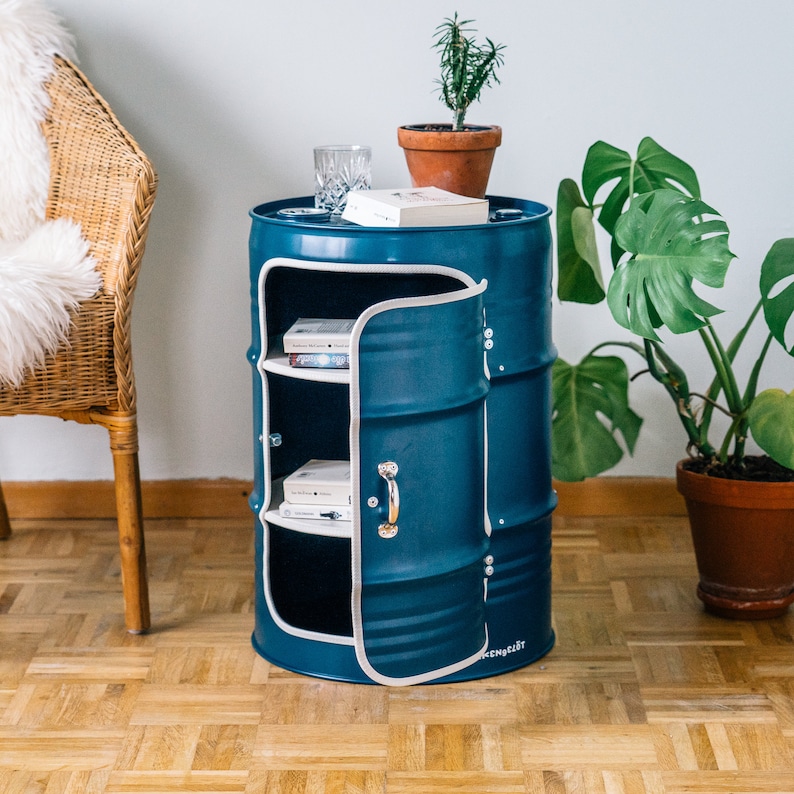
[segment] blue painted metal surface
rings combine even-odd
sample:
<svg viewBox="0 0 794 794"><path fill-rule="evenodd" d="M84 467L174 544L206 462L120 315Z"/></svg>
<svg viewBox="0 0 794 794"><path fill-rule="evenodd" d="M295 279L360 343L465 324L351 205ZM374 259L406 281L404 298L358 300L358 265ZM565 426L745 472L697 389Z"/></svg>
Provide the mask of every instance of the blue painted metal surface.
<svg viewBox="0 0 794 794"><path fill-rule="evenodd" d="M521 210L518 219L467 227L375 229L343 224L298 222L278 218L279 209L311 206L311 196L262 205L251 210L252 345L255 467L251 507L257 516L256 619L253 641L257 650L277 665L311 675L358 682L414 676L468 658L477 661L434 679L446 681L485 677L521 667L543 656L552 647L550 561L551 513L555 505L550 469L550 369L555 353L551 338L551 240L548 208L535 202L490 196L491 208ZM346 539L305 536L262 520L270 479L298 467L307 449L316 457L335 457L347 443L349 387L335 384L295 384L258 369L264 350L296 316L358 316L379 300L455 292L466 287L451 277L413 274L414 265L446 266L488 283L483 295L489 384L484 383L476 356L457 355L460 372L451 377L446 363L472 323L472 300L404 310L405 318L423 316L419 325L400 316L402 310L375 314L361 330L361 381L361 438L358 504L360 536L351 545ZM428 468L404 471L406 532L385 544L373 533L372 520L382 520L382 509L372 511L366 500L384 487L372 470L372 461L387 457L391 449L395 458L423 460ZM283 447L267 449L266 432L285 426L292 437ZM272 268L263 286L259 278L267 263L282 258L301 263L304 269ZM273 608L273 590L294 623L298 631ZM430 492L431 513L418 506L416 491ZM388 267L388 274L364 274L376 262ZM389 361L389 350L407 350L400 362ZM483 575L483 560L493 557L493 573ZM456 470L456 482L431 472ZM315 272L313 262L321 269L335 262L336 272ZM420 542L419 525L427 532L427 546ZM487 648L482 652L483 625L487 625ZM488 432L479 436L475 428L484 421ZM296 413L304 418L302 426L289 419ZM487 597L482 604L483 581L487 582ZM356 581L359 562L364 582ZM489 520L478 519L484 507ZM419 343L408 340L418 331Z"/></svg>
<svg viewBox="0 0 794 794"><path fill-rule="evenodd" d="M360 535L354 528L353 569L361 572L361 589L355 592L354 631L361 668L394 681L466 664L486 647L484 569L490 543L485 528L485 401L489 388L483 364L482 294L440 305L408 306L379 312L364 324L359 342L359 368L352 372L353 396L353 458L358 464ZM379 536L378 527L387 517L388 494L377 470L383 460L397 461L400 499L398 533L388 541ZM378 498L380 510L368 507L370 497Z"/></svg>

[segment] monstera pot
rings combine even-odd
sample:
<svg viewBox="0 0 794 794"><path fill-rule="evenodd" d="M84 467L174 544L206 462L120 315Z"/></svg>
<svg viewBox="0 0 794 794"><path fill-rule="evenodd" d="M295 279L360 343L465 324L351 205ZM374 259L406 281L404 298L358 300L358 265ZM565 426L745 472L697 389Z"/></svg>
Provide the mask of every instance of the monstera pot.
<svg viewBox="0 0 794 794"><path fill-rule="evenodd" d="M682 460L676 468L678 490L686 500L699 575L697 594L707 611L722 617L738 619L763 619L781 616L794 600L794 482L762 482L725 479L689 471Z"/></svg>

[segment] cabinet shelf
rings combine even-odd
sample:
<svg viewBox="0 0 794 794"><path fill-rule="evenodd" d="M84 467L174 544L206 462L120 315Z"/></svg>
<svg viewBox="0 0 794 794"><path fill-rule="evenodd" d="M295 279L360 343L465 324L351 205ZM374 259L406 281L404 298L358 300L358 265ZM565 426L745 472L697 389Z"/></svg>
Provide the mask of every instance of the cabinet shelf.
<svg viewBox="0 0 794 794"><path fill-rule="evenodd" d="M264 371L288 377L315 382L342 384L350 384L350 369L294 367L289 364L289 356L280 350L268 354L261 366Z"/></svg>

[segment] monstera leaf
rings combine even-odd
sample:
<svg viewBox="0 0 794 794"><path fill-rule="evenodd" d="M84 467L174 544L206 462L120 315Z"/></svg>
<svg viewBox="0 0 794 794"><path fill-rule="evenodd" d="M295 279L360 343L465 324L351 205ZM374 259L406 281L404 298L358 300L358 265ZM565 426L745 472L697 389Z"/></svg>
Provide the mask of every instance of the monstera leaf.
<svg viewBox="0 0 794 794"><path fill-rule="evenodd" d="M774 243L764 260L761 270L760 287L765 318L771 333L790 354L794 356L794 345L788 348L785 337L785 330L794 313L794 252L794 238L785 238ZM787 285L782 283L787 280Z"/></svg>
<svg viewBox="0 0 794 794"><path fill-rule="evenodd" d="M755 440L765 452L783 466L794 469L794 391L788 394L780 389L769 389L758 394L752 404L748 415L750 430Z"/></svg>
<svg viewBox="0 0 794 794"><path fill-rule="evenodd" d="M649 136L640 141L636 158L633 162L628 153L602 141L597 142L589 149L583 169L582 186L585 198L592 208L599 189L613 180L618 180L603 203L598 221L611 235L630 195L637 195L664 188L682 191L693 197L700 197L699 184L694 170L685 162L660 146Z"/></svg>
<svg viewBox="0 0 794 794"><path fill-rule="evenodd" d="M628 372L624 361L620 357L587 355L577 366L558 359L553 366L552 470L555 477L564 481L576 481L594 476L614 466L623 456L623 450L614 437L620 433L629 452L633 452L642 421L630 408L628 402Z"/></svg>
<svg viewBox="0 0 794 794"><path fill-rule="evenodd" d="M573 180L567 179L561 182L558 191L557 206L558 270L558 295L560 299L592 304L598 303L605 297L605 293L600 264L596 243L592 212L582 199L577 185Z"/></svg>
<svg viewBox="0 0 794 794"><path fill-rule="evenodd" d="M689 165L657 144L653 139L646 137L641 141L635 161L627 152L601 141L590 147L584 165L582 179L583 199L575 182L569 179L562 180L558 190L556 223L559 270L558 295L560 299L588 303L598 303L605 297L594 228L596 210L599 224L611 235L630 197L662 188L678 190L692 196L699 196L699 184L694 171ZM612 265L616 266L624 251L613 237L611 247ZM599 209L595 203L596 196L604 185L615 182Z"/></svg>
<svg viewBox="0 0 794 794"><path fill-rule="evenodd" d="M709 287L722 287L728 266L733 257L728 247L728 227L715 211L699 199L688 198L676 191L661 189L636 198L616 223L615 236L620 246L633 255L619 264L610 282L607 293L607 301L614 318L620 325L645 338L660 341L654 330L663 325L676 334L689 332L705 325L705 319L722 311L696 295L692 286L694 279Z"/></svg>

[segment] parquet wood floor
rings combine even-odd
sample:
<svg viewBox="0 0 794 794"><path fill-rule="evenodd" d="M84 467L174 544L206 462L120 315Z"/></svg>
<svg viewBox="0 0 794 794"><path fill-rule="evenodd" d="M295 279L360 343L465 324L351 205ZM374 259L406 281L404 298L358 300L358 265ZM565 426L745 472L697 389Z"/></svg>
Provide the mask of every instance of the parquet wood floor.
<svg viewBox="0 0 794 794"><path fill-rule="evenodd" d="M276 669L251 649L253 572L251 520L164 520L147 522L154 630L146 636L130 636L123 631L115 530L111 521L19 521L12 538L0 545L0 794L176 794L183 792L306 794L439 794L523 794L706 794L794 792L794 616L759 623L730 622L705 615L695 596L695 567L685 518L555 518L553 571L556 648L540 662L505 676L463 684L394 689L323 682Z"/></svg>

